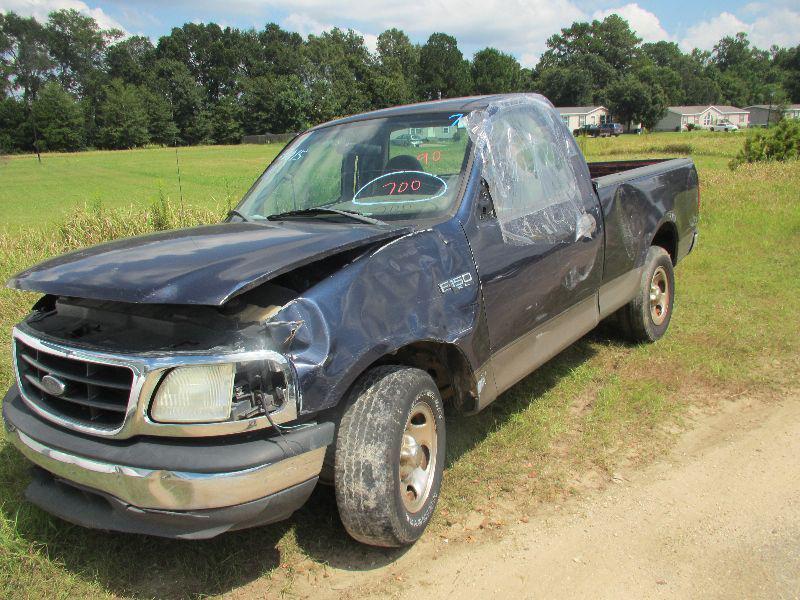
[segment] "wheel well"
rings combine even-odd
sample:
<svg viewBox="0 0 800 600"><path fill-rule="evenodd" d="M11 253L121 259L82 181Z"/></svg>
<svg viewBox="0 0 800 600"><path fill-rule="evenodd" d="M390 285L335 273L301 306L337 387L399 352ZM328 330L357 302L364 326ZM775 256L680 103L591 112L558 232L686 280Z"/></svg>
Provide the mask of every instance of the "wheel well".
<svg viewBox="0 0 800 600"><path fill-rule="evenodd" d="M456 345L440 342L423 341L410 344L382 357L369 367L384 364L399 364L421 369L429 373L438 387L445 405L458 412L474 410L477 405L477 393L473 371L468 361L460 349Z"/></svg>
<svg viewBox="0 0 800 600"><path fill-rule="evenodd" d="M677 264L678 238L677 231L675 226L672 222L667 222L662 225L657 232L654 237L651 245L664 248L670 255L673 265Z"/></svg>

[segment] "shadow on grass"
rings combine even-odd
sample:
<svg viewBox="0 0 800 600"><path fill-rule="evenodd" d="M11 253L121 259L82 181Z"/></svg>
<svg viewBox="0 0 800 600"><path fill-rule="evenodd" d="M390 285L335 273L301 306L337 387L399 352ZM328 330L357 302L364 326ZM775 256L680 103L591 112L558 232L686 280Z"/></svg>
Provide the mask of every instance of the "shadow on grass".
<svg viewBox="0 0 800 600"><path fill-rule="evenodd" d="M7 443L0 454L0 464L5 472L0 500L5 517L16 524L16 535L28 544L45 547L38 552L86 582L95 581L110 593L141 598L182 598L192 596L220 594L254 581L284 563L297 547L310 558L320 563L349 570L367 570L392 563L406 550L373 548L359 544L349 537L340 522L332 488L319 485L306 504L287 521L255 529L229 533L207 541L180 541L90 530L65 523L44 513L23 500L23 491L28 482L23 458ZM596 354L593 343L614 343L601 328L575 344L508 391L482 413L470 417L458 416L448 419L448 467L512 417L553 388L575 368ZM31 580L38 578L35 566L30 573Z"/></svg>

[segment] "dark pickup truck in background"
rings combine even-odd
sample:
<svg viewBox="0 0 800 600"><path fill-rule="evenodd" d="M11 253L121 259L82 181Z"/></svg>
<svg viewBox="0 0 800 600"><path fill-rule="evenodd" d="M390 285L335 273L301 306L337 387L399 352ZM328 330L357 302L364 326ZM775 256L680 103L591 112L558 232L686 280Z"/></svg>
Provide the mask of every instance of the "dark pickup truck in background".
<svg viewBox="0 0 800 600"><path fill-rule="evenodd" d="M353 116L315 127L292 141L263 173L225 223L116 241L52 258L13 277L8 285L44 294L12 334L17 381L4 398L3 415L8 438L35 467L27 498L50 513L87 527L181 538L201 538L284 519L305 502L319 480L334 485L342 522L353 537L371 545L396 546L416 541L429 522L439 494L445 458L445 409L474 413L609 316L632 341L656 341L670 322L675 291L673 267L691 251L697 235L699 195L697 172L689 159L587 163L551 103L537 95L502 95L430 102ZM392 143L413 136L425 141L418 146Z"/></svg>
<svg viewBox="0 0 800 600"><path fill-rule="evenodd" d="M623 127L620 123L606 122L608 123L594 124L587 124L573 131L574 136L585 135L591 137L620 137L618 136L625 132Z"/></svg>

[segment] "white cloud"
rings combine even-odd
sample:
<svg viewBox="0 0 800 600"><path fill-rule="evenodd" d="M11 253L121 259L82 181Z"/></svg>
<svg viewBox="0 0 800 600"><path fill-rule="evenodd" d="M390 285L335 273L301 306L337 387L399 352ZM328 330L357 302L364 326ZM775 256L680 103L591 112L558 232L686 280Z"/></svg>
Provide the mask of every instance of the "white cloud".
<svg viewBox="0 0 800 600"><path fill-rule="evenodd" d="M670 40L671 37L661 24L659 18L653 13L641 7L636 3L630 3L620 7L601 10L596 11L592 16L593 19L602 20L606 17L612 14L616 14L625 19L633 30L642 38L644 42L654 42L664 40Z"/></svg>
<svg viewBox="0 0 800 600"><path fill-rule="evenodd" d="M787 7L774 6L768 7L754 3L743 7L742 12L755 16L752 21L746 22L732 13L724 12L718 16L690 27L681 40L680 45L686 51L696 47L701 49L710 50L723 36L733 36L740 32L747 33L752 45L762 49L768 49L773 45L788 47L800 44L800 11Z"/></svg>
<svg viewBox="0 0 800 600"><path fill-rule="evenodd" d="M797 45L800 41L800 11L792 10L788 8L779 8L771 7L764 11L753 23L750 30L750 38L752 43L760 48L767 49L772 45L787 47Z"/></svg>
<svg viewBox="0 0 800 600"><path fill-rule="evenodd" d="M318 35L325 31L332 29L335 25L328 23L323 23L307 15L298 13L292 13L283 20L281 24L284 28L298 33L305 37L311 34Z"/></svg>
<svg viewBox="0 0 800 600"><path fill-rule="evenodd" d="M292 13L285 18L281 23L283 28L299 33L303 36L308 36L309 34L318 35L334 28L334 24L326 24L306 15L296 13ZM371 53L376 53L377 47L378 36L370 33L365 33L357 29L350 27L341 26L340 28L347 29L353 29L357 34L362 36L364 40L364 44Z"/></svg>
<svg viewBox="0 0 800 600"><path fill-rule="evenodd" d="M358 32L364 39L364 43L367 48L371 53L376 54L377 50L378 36L374 34L370 34L364 33Z"/></svg>
<svg viewBox="0 0 800 600"><path fill-rule="evenodd" d="M728 12L724 12L719 15L708 20L700 22L689 28L681 40L680 45L685 52L696 48L707 50L712 48L721 38L741 32L750 33L752 27L741 20L733 14Z"/></svg>
<svg viewBox="0 0 800 600"><path fill-rule="evenodd" d="M99 7L92 8L81 0L0 0L0 11L12 11L22 16L32 16L41 22L45 22L50 12L63 9L74 9L85 15L93 17L101 28L106 29L116 28L125 31L124 27L116 20L107 14Z"/></svg>

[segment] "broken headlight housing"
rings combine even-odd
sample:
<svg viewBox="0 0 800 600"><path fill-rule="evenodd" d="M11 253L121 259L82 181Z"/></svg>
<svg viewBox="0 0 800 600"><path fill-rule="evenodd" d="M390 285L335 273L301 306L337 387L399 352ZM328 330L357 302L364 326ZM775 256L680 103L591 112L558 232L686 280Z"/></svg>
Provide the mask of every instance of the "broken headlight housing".
<svg viewBox="0 0 800 600"><path fill-rule="evenodd" d="M270 360L259 359L245 362L179 366L172 368L161 380L152 398L149 410L150 419L158 423L186 424L197 423L215 423L240 420L280 413L296 401L294 388L290 380L287 365L281 365ZM294 409L288 417L296 416L296 404Z"/></svg>

